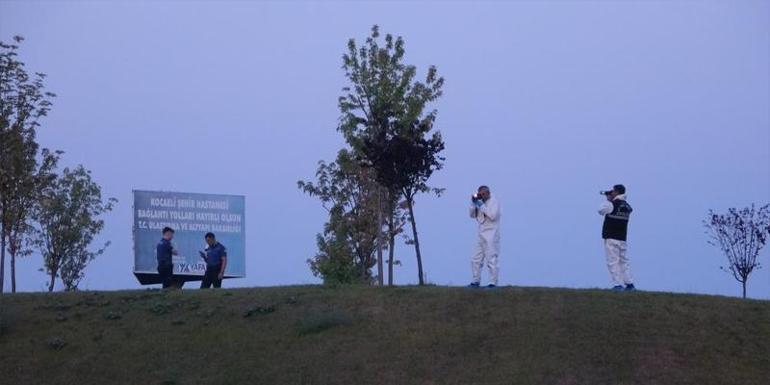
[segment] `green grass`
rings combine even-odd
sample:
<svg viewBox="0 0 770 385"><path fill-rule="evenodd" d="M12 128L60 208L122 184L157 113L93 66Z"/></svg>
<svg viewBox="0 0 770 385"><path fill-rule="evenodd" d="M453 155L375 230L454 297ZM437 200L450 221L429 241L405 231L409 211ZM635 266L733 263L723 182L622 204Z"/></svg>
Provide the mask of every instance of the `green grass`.
<svg viewBox="0 0 770 385"><path fill-rule="evenodd" d="M770 384L770 302L707 296L531 288L501 288L494 291L439 287L410 287L388 288L300 286L209 291L133 291L3 295L0 299L0 381L4 384L571 384Z"/></svg>

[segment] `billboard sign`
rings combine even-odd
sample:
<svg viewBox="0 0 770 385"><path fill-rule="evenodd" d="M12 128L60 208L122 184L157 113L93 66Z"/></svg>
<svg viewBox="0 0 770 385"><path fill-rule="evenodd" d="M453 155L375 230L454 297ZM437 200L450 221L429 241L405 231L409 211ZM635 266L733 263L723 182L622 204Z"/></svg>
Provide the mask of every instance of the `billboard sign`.
<svg viewBox="0 0 770 385"><path fill-rule="evenodd" d="M157 283L157 270L156 247L162 236L162 228L171 227L175 232L172 244L179 254L173 257L174 274L185 277L185 280L200 280L205 271L206 265L198 253L206 248L204 237L207 232L214 233L218 242L226 247L228 257L225 278L245 277L245 197L231 195L149 191L133 190L134 203L133 207L134 215L133 230L134 252L134 273L142 284Z"/></svg>

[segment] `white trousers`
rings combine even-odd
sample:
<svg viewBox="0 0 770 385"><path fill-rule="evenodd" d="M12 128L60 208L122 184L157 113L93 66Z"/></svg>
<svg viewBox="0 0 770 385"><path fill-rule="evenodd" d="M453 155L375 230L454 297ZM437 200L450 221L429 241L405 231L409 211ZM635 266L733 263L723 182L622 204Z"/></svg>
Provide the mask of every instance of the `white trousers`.
<svg viewBox="0 0 770 385"><path fill-rule="evenodd" d="M498 285L498 263L499 241L495 242L494 239L490 242L480 235L471 260L473 276L473 282L477 283L481 283L481 273L483 265L486 263L490 275L489 280L489 284Z"/></svg>
<svg viewBox="0 0 770 385"><path fill-rule="evenodd" d="M604 242L607 264L613 286L625 284L633 284L633 279L630 270L630 264L627 255L627 243L624 241L612 239L605 239Z"/></svg>

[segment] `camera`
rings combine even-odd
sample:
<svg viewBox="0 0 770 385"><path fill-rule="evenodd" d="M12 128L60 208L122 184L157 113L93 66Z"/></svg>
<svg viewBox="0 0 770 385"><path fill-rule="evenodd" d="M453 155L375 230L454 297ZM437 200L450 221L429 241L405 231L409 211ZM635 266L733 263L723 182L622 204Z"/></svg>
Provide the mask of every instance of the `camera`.
<svg viewBox="0 0 770 385"><path fill-rule="evenodd" d="M608 191L600 191L599 194L605 196L610 195L612 192L612 190Z"/></svg>
<svg viewBox="0 0 770 385"><path fill-rule="evenodd" d="M481 199L478 194L479 193L476 193L472 194L472 200L475 201L479 200Z"/></svg>

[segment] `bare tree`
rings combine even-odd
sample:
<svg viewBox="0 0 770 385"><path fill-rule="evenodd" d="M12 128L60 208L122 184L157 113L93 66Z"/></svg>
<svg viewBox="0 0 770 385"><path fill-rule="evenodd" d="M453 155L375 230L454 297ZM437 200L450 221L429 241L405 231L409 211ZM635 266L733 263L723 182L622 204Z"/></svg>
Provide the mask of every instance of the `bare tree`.
<svg viewBox="0 0 770 385"><path fill-rule="evenodd" d="M721 266L721 269L730 272L737 281L741 283L743 298L746 298L746 287L750 274L756 269L760 268L760 263L756 260L770 235L770 203L757 209L753 203L751 206L741 209L730 208L726 214L718 214L709 209L709 217L703 221L710 239L709 243L720 248L728 261L727 267Z"/></svg>

